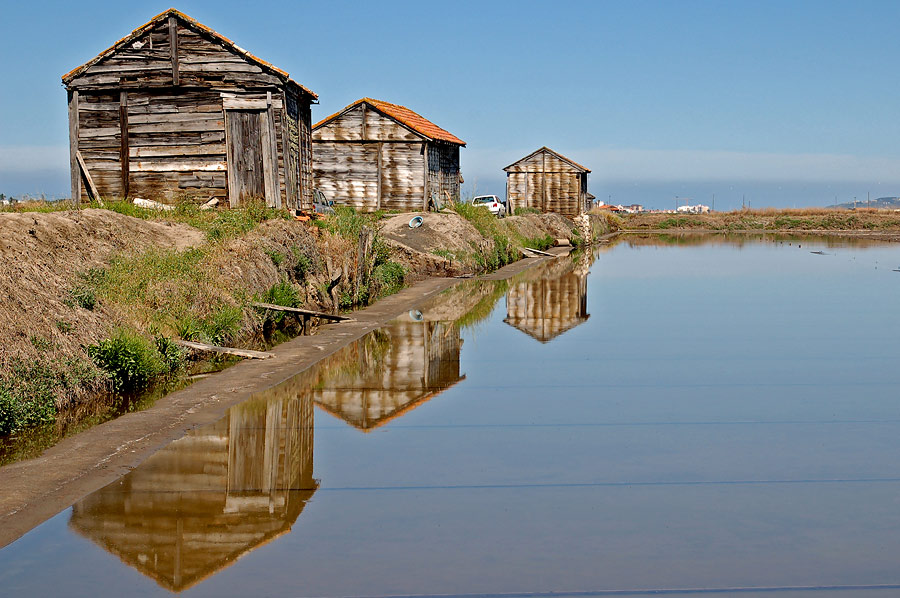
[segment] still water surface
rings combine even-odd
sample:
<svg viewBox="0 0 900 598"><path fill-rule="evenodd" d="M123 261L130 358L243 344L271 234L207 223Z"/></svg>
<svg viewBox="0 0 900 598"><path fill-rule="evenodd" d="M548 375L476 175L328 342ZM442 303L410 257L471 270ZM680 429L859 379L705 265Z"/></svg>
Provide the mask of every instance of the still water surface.
<svg viewBox="0 0 900 598"><path fill-rule="evenodd" d="M807 239L695 237L683 239L632 238L591 256L557 259L508 282L467 281L290 380L231 409L224 419L174 442L123 478L88 496L0 552L0 595L156 595L178 590L194 596L577 595L650 595L668 590L684 595L801 596L886 596L900 593L900 372L898 365L900 246Z"/></svg>

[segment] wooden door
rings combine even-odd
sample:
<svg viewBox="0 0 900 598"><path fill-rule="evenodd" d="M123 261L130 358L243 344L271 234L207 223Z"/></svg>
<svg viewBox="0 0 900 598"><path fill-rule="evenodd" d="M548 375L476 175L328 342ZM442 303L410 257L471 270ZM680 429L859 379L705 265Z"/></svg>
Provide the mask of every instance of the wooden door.
<svg viewBox="0 0 900 598"><path fill-rule="evenodd" d="M226 138L228 167L227 172L228 180L229 202L232 207L240 206L250 199L265 199L268 205L273 206L280 204L273 189L274 166L277 162L273 152L270 136L270 125L268 112L263 110L226 109Z"/></svg>

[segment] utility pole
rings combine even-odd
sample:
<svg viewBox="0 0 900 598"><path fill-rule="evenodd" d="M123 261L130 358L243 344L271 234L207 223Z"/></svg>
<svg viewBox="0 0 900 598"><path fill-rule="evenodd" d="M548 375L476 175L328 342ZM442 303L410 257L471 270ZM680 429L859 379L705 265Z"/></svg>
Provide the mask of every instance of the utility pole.
<svg viewBox="0 0 900 598"><path fill-rule="evenodd" d="M870 206L869 204L870 202L870 192L867 191L867 208L871 207Z"/></svg>
<svg viewBox="0 0 900 598"><path fill-rule="evenodd" d="M678 204L678 197L676 194L675 199L675 211L677 214Z"/></svg>
<svg viewBox="0 0 900 598"><path fill-rule="evenodd" d="M711 211L715 211L715 194L713 194L712 197L712 204Z"/></svg>
<svg viewBox="0 0 900 598"><path fill-rule="evenodd" d="M745 205L745 196L746 195L742 194L742 210L744 210L746 206Z"/></svg>

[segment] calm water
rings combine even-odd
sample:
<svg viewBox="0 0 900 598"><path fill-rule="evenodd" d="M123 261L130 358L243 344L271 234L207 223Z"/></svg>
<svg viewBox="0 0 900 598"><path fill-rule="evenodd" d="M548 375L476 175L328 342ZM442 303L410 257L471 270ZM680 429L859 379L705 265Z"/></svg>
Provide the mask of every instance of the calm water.
<svg viewBox="0 0 900 598"><path fill-rule="evenodd" d="M313 370L231 409L227 417L168 446L124 478L90 495L0 552L0 595L155 595L178 591L200 596L566 595L639 595L689 589L679 595L888 596L900 594L900 317L900 246L766 238L756 240L688 237L675 244L635 238L586 258L557 260L508 283L467 282L340 352Z"/></svg>

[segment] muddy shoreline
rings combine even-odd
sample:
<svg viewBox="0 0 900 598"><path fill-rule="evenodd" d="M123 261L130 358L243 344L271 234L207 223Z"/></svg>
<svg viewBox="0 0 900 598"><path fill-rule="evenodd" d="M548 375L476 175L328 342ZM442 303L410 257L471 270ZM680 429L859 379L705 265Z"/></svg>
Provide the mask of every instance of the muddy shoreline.
<svg viewBox="0 0 900 598"><path fill-rule="evenodd" d="M160 399L149 409L124 415L64 440L37 457L0 468L0 488L4 489L0 501L0 548L4 547L83 497L122 476L158 450L196 426L215 422L223 416L228 408L286 380L415 306L458 283L459 278L429 278L352 314L356 321L323 326L315 336L301 336L273 348L274 359L244 361ZM499 280L511 277L549 258L523 259L482 277L488 280Z"/></svg>

